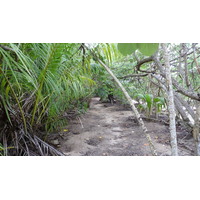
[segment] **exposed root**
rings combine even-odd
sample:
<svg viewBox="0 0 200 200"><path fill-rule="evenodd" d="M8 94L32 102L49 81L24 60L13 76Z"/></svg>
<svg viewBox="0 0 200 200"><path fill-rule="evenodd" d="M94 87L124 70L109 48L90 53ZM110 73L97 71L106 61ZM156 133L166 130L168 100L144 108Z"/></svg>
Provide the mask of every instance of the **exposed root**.
<svg viewBox="0 0 200 200"><path fill-rule="evenodd" d="M9 134L3 133L2 132L3 138L3 143L4 155L9 156L65 156L64 154L45 142L37 136L36 135L32 135L29 133L25 133L23 129L22 129L17 132L18 131L14 131L14 135L12 134L8 135ZM13 135L12 139L11 137Z"/></svg>

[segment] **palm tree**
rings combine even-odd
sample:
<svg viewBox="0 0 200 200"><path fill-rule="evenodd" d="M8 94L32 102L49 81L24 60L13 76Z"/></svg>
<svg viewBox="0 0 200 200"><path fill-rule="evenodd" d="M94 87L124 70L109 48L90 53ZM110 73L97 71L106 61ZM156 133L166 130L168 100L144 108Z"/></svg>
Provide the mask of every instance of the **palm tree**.
<svg viewBox="0 0 200 200"><path fill-rule="evenodd" d="M89 63L89 59L86 54L84 67L81 59L82 55L79 54L79 50L80 44L75 44L71 43L69 44L2 44L0 47L0 102L1 117L4 121L1 128L1 136L0 140L5 150L3 154L12 155L29 155L34 154L32 149L39 149L34 153L41 155L48 154L61 154L49 146L39 138L41 135L40 130L52 131L66 123L66 120L59 120L62 114L68 110L74 102L90 94L94 83L91 78L91 72ZM42 146L48 150L48 153L41 149Z"/></svg>

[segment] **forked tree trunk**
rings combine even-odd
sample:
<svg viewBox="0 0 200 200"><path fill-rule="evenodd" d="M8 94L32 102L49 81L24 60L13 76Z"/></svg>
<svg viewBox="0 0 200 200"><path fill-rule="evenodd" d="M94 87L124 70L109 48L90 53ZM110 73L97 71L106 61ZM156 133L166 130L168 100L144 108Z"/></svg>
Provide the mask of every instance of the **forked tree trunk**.
<svg viewBox="0 0 200 200"><path fill-rule="evenodd" d="M131 108L135 115L139 124L141 127L149 143L150 148L153 155L157 155L156 149L155 148L153 144L150 136L147 132L147 129L137 109L134 104L133 100L132 99L127 92L121 83L116 77L113 73L109 68L108 66L103 63L100 59L96 58L96 57L95 55L96 60L101 64L112 77L123 93L129 104L130 104Z"/></svg>
<svg viewBox="0 0 200 200"><path fill-rule="evenodd" d="M166 44L162 44L162 46L164 53L165 71L167 87L168 105L169 114L170 124L170 132L171 140L172 156L178 156L177 139L176 129L175 114L174 97L172 84L171 69L169 61L169 57Z"/></svg>

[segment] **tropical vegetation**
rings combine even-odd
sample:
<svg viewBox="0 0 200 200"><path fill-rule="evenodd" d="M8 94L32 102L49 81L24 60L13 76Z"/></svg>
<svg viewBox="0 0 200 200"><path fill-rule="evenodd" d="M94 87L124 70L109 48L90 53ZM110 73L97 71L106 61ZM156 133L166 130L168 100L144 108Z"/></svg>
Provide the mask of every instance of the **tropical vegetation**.
<svg viewBox="0 0 200 200"><path fill-rule="evenodd" d="M153 117L158 118L162 110L168 108L170 117L170 109L174 110L174 119L169 117L171 123L175 118L180 121L193 135L196 146L197 155L200 155L199 117L200 85L200 47L198 43L188 44L170 44L142 43L124 43L115 44L109 43L105 44L97 43L93 44L77 43L2 43L0 46L0 155L64 155L47 143L45 139L48 134L58 131L67 124L69 119L87 111L90 99L94 96L99 96L102 100L106 100L109 94L113 94L120 103L125 105L130 104L138 119L146 135L149 142L151 142L150 136L146 134L145 124L142 121L139 113L144 112L147 118ZM171 133L172 149L175 148L176 133ZM130 102L130 99L137 101L137 105ZM174 102L175 107L173 108L172 102Z"/></svg>

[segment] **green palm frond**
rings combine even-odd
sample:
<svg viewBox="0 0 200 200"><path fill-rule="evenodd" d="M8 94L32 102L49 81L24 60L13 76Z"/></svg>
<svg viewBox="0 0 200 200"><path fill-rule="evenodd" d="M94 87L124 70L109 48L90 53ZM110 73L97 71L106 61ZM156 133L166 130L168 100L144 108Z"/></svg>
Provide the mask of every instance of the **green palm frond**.
<svg viewBox="0 0 200 200"><path fill-rule="evenodd" d="M55 72L55 75L58 67L59 67L61 60L62 55L65 48L65 44L50 44L48 45L44 44L44 48L40 50L42 51L41 55L43 56L41 59L43 62L42 70L41 71L38 80L39 86L37 90L36 98L33 110L32 116L31 125L33 125L37 108L40 100L41 101L42 101L44 97L43 98L42 92L43 86L46 80L50 85L51 83L51 89L54 85L55 83L53 78L52 80L51 76L55 76L53 75ZM49 93L47 86L46 88Z"/></svg>

